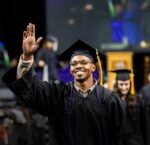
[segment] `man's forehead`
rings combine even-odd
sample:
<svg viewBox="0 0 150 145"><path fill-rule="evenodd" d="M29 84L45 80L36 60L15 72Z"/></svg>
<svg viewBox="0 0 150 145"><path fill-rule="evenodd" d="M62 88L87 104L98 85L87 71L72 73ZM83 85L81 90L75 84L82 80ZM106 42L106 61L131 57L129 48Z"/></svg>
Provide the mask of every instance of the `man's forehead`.
<svg viewBox="0 0 150 145"><path fill-rule="evenodd" d="M72 56L70 61L78 61L85 60L94 61L92 59L85 55L79 54L78 55Z"/></svg>

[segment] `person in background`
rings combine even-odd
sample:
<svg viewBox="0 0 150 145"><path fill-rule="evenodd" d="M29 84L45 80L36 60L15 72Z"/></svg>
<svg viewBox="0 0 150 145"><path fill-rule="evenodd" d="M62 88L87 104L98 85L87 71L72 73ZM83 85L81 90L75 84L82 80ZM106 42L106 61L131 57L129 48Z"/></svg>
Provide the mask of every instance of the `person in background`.
<svg viewBox="0 0 150 145"><path fill-rule="evenodd" d="M73 79L73 78L71 74L70 73L70 68L69 64L67 60L63 60L58 57L59 63L58 64L58 68L57 66L59 80L65 82L66 83L74 80Z"/></svg>
<svg viewBox="0 0 150 145"><path fill-rule="evenodd" d="M4 42L0 42L0 67L9 67L10 65L10 60L9 55L3 43Z"/></svg>
<svg viewBox="0 0 150 145"><path fill-rule="evenodd" d="M142 87L140 91L140 93L145 100L147 103L148 101L150 105L150 68L147 72L147 84Z"/></svg>
<svg viewBox="0 0 150 145"><path fill-rule="evenodd" d="M146 122L147 134L147 141L148 145L150 145L150 137L149 139L150 133L150 122L149 124L150 120L150 68L147 72L147 84L142 87L139 92L140 96L144 99L145 103L145 108L146 106L147 113L146 117L148 118L146 118L147 122L146 120L147 124Z"/></svg>
<svg viewBox="0 0 150 145"><path fill-rule="evenodd" d="M146 116L145 104L143 100L143 99L140 98L138 94L135 94L134 85L134 78L133 73L131 70L127 69L117 69L110 72L116 73L116 78L115 87L116 91L124 103L125 105L126 117L125 121L126 120L124 128L124 134L123 145L148 145L146 137L147 135L145 123L146 123Z"/></svg>
<svg viewBox="0 0 150 145"><path fill-rule="evenodd" d="M10 68L10 60L8 52L6 48L5 47L4 43L1 41L0 42L0 76L3 76L6 71ZM0 77L0 94L3 94L0 96L4 96L2 95L6 92L2 90L4 89L3 88L7 86L4 84L4 81L3 83ZM4 93L2 93L3 91Z"/></svg>
<svg viewBox="0 0 150 145"><path fill-rule="evenodd" d="M143 0L123 0L123 4L122 2L123 8L123 25L124 37L126 37L128 41L129 45L133 46L135 45L139 45L141 40L143 39L143 36L141 28L141 20L142 16L141 7Z"/></svg>
<svg viewBox="0 0 150 145"><path fill-rule="evenodd" d="M37 80L34 76L34 67L33 69L34 58L33 54L36 52L43 37L35 38L35 25L30 23L29 24L23 34L23 53L20 57L19 64L15 67L10 70L3 76L3 80L7 85L28 107L32 108L42 114L48 116L49 120L49 124L51 127L51 140L53 140L53 145L119 145L122 137L122 126L124 123L124 110L123 105L119 97L113 92L103 87L103 81L101 63L100 59L101 53L83 41L79 40L74 43L61 54L62 58L66 57L70 63L70 72L75 80L66 84L62 82L52 81L47 82L45 81ZM98 63L99 72L100 78L97 80L94 79L92 74L96 69L96 63Z"/></svg>
<svg viewBox="0 0 150 145"><path fill-rule="evenodd" d="M56 80L58 79L57 66L58 61L57 59L57 55L56 53L57 49L56 42L57 44L56 38L55 40L52 36L47 38L43 41L43 42L42 46L37 53L36 58L36 65L39 70L41 70L41 76L38 78L43 79L44 79L45 75L44 77L45 74L49 76L47 76L47 81L52 80ZM46 71L48 72L45 72Z"/></svg>
<svg viewBox="0 0 150 145"><path fill-rule="evenodd" d="M148 42L150 42L150 36L149 38L150 34L150 25L149 27L150 19L150 0L143 0L141 7L142 15L141 20L142 18L141 22L141 26L143 37L143 39L141 40Z"/></svg>

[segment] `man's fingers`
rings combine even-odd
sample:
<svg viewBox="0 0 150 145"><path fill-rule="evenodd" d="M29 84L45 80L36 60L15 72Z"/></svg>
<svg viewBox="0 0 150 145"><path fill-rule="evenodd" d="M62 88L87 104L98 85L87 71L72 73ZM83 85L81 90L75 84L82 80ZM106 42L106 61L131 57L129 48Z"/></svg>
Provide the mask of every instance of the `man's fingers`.
<svg viewBox="0 0 150 145"><path fill-rule="evenodd" d="M35 37L35 26L36 25L32 24L32 30L31 35Z"/></svg>
<svg viewBox="0 0 150 145"><path fill-rule="evenodd" d="M24 31L23 34L23 39L27 38L26 37L26 31Z"/></svg>
<svg viewBox="0 0 150 145"><path fill-rule="evenodd" d="M29 24L27 27L26 34L29 34Z"/></svg>
<svg viewBox="0 0 150 145"><path fill-rule="evenodd" d="M32 30L32 24L30 22L27 27L27 35L30 36L31 36Z"/></svg>
<svg viewBox="0 0 150 145"><path fill-rule="evenodd" d="M33 24L29 23L29 35L32 36L32 25Z"/></svg>
<svg viewBox="0 0 150 145"><path fill-rule="evenodd" d="M37 44L40 45L41 40L42 42L43 37L39 37L37 40Z"/></svg>

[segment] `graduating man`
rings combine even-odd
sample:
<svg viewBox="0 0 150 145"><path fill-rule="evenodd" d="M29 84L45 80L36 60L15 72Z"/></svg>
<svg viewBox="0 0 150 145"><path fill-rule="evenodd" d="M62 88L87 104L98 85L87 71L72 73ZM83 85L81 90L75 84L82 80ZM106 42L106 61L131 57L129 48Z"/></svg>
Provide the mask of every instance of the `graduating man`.
<svg viewBox="0 0 150 145"><path fill-rule="evenodd" d="M144 101L143 99L138 96L140 95L135 94L134 85L134 75L132 71L128 69L118 69L116 70L110 71L116 73L116 83L114 88L115 88L120 97L123 101L126 107L126 121L125 123L123 145L149 145L146 138L147 138L146 123L146 114L147 114Z"/></svg>
<svg viewBox="0 0 150 145"><path fill-rule="evenodd" d="M99 85L99 81L94 79L92 75L96 68L95 64L97 61L100 63L99 57L100 53L98 51L96 56L96 50L87 44L80 40L77 41L62 53L61 57L67 58L70 62L70 71L73 77L74 77L74 81L66 84L56 81L45 82L41 81L35 79L33 71L33 65L34 59L33 55L36 51L42 39L41 37L36 40L35 35L35 25L30 23L27 27L23 34L23 53L20 58L18 66L13 68L7 72L3 78L4 81L13 92L27 105L35 109L40 113L48 116L50 125L52 130L51 136L52 144L55 145L118 145L120 141L121 137L121 132L124 116L122 102L116 94L104 88L103 86ZM102 83L102 70L101 72L101 85Z"/></svg>

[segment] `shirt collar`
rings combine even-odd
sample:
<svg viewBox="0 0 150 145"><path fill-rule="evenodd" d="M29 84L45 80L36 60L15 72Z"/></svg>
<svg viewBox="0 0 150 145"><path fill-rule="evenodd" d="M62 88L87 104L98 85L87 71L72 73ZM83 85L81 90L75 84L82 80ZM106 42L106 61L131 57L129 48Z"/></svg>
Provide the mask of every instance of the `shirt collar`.
<svg viewBox="0 0 150 145"><path fill-rule="evenodd" d="M95 79L94 82L95 82L93 86L86 91L84 91L78 87L74 84L74 86L77 92L79 93L84 97L86 97L93 89L94 91L95 86L96 87L98 83Z"/></svg>

